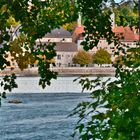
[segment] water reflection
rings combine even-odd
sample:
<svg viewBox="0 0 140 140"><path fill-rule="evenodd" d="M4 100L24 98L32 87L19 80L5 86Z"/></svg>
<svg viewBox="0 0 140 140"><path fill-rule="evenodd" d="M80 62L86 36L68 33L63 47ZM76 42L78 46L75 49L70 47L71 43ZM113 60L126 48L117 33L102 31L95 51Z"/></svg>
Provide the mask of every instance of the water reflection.
<svg viewBox="0 0 140 140"><path fill-rule="evenodd" d="M45 93L64 93L69 92L69 93L73 92L77 92L78 93L82 91L82 87L78 84L78 80L77 82L74 82L72 81L78 77L58 77L57 80L52 80L52 82L51 86L48 86L44 89L42 89L42 87L38 85L39 79L39 77L19 77L17 78L18 88L13 90L13 93L40 93L38 92Z"/></svg>

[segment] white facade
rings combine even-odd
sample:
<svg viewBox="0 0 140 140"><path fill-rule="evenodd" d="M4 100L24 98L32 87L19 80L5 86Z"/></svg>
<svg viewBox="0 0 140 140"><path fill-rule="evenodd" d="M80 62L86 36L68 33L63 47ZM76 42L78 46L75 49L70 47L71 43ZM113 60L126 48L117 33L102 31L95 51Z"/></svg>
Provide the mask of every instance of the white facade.
<svg viewBox="0 0 140 140"><path fill-rule="evenodd" d="M56 66L59 67L70 67L75 65L73 63L72 60L74 56L77 52L57 52L57 56L55 58L56 62Z"/></svg>
<svg viewBox="0 0 140 140"><path fill-rule="evenodd" d="M114 43L108 44L108 42L104 39L100 39L98 44L96 48L95 46L92 50L88 50L93 54L94 54L101 48L102 48L108 51L111 55L111 58L113 62L115 58L114 53L116 49L116 45L115 47ZM129 48L136 48L137 46L137 42L135 41L128 41L124 40L120 42L123 44L129 46ZM78 50L83 50L83 45L82 47L81 42L84 40L78 40L77 42ZM122 45L119 47L124 47Z"/></svg>
<svg viewBox="0 0 140 140"><path fill-rule="evenodd" d="M72 60L74 56L77 52L77 43L76 45L73 41L72 43L72 37L71 33L66 30L62 28L58 29L54 29L51 33L45 34L47 35L43 38L39 40L37 40L37 42L41 41L43 43L47 43L52 42L56 43L56 52L57 56L55 57L55 61L56 67L69 67L74 65L72 61Z"/></svg>
<svg viewBox="0 0 140 140"><path fill-rule="evenodd" d="M72 38L51 38L45 37L39 40L37 40L37 42L41 41L42 43L51 42L72 42Z"/></svg>

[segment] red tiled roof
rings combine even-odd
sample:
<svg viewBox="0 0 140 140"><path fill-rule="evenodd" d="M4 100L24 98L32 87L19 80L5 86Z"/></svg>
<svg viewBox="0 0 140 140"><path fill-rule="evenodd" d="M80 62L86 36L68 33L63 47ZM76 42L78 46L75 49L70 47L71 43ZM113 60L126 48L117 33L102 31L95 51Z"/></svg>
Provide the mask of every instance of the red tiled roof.
<svg viewBox="0 0 140 140"><path fill-rule="evenodd" d="M82 33L86 32L84 30L84 26L79 26L81 27L76 27L76 29L74 31L72 36L73 40L74 41L75 41L79 38L82 37Z"/></svg>
<svg viewBox="0 0 140 140"><path fill-rule="evenodd" d="M122 26L118 26L114 28L113 31L116 35L120 37L120 39L121 39L125 41L138 41L139 35L134 33L134 32L131 28L127 26L125 27ZM80 26L82 27L77 27L74 32L73 35L74 40L78 39L76 38L80 38L83 36L81 36L84 31L84 26Z"/></svg>
<svg viewBox="0 0 140 140"><path fill-rule="evenodd" d="M128 26L124 27L122 26L118 26L114 28L113 31L115 34L121 38L122 35L123 39L121 40L130 41L138 41L138 34L135 34L133 30L129 27Z"/></svg>
<svg viewBox="0 0 140 140"><path fill-rule="evenodd" d="M139 35L137 34L135 34L135 38L138 42L139 38Z"/></svg>
<svg viewBox="0 0 140 140"><path fill-rule="evenodd" d="M74 33L79 35L80 34L84 33L84 26L79 26L81 27L77 27L74 32Z"/></svg>
<svg viewBox="0 0 140 140"><path fill-rule="evenodd" d="M118 33L120 33L124 32L124 27L120 26L116 26L118 27L113 28L113 32Z"/></svg>

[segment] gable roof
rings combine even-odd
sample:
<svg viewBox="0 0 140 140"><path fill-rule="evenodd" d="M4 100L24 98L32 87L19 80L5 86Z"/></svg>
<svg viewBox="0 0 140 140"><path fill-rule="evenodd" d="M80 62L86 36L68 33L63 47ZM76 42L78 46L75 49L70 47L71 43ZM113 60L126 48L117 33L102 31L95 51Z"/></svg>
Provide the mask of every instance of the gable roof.
<svg viewBox="0 0 140 140"><path fill-rule="evenodd" d="M45 36L45 38L71 38L72 36L70 32L61 27L62 28L57 28L51 31L51 33L47 33Z"/></svg>
<svg viewBox="0 0 140 140"><path fill-rule="evenodd" d="M124 27L122 26L118 26L114 28L113 31L116 35L120 37L120 40L122 35L123 39L121 40L128 41L138 41L138 34L135 34L133 30L129 27L128 26Z"/></svg>
<svg viewBox="0 0 140 140"><path fill-rule="evenodd" d="M76 27L76 29L74 31L72 37L74 42L75 41L78 39L83 38L82 35L82 33L86 32L84 30L84 26L80 26Z"/></svg>
<svg viewBox="0 0 140 140"><path fill-rule="evenodd" d="M134 32L130 27L126 26L127 27L120 26L116 26L116 27L111 30L116 34L116 35L120 37L121 40L126 41L138 41L139 35L135 33ZM73 40L76 41L78 39L82 39L82 33L86 32L84 30L84 26L80 26L82 27L77 27L74 32L73 35Z"/></svg>
<svg viewBox="0 0 140 140"><path fill-rule="evenodd" d="M55 44L57 45L55 47L56 51L60 51L69 52L76 52L77 50L77 45L75 43L71 42L65 42L61 43L63 42L59 42Z"/></svg>

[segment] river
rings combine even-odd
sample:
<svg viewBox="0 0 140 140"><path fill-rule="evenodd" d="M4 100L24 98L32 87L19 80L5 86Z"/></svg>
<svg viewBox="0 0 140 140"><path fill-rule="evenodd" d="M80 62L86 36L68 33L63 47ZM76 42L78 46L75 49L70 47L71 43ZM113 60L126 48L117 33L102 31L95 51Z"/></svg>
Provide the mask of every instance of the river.
<svg viewBox="0 0 140 140"><path fill-rule="evenodd" d="M52 81L52 85L43 90L38 86L38 82L39 78L37 77L18 77L17 81L19 87L11 93L7 94L7 98L4 100L2 100L2 106L0 109L0 140L77 140L75 137L75 139L70 136L72 133L74 128L77 121L77 117L68 117L68 116L76 105L82 101L87 100L89 95L88 93L80 93L82 89L78 82L73 83L73 80L77 77L60 77L56 80ZM13 99L18 99L23 102L20 104L11 104L7 102Z"/></svg>
<svg viewBox="0 0 140 140"><path fill-rule="evenodd" d="M82 87L76 82L72 81L78 77L60 77L59 76L57 80L53 80L51 86L47 86L44 90L38 85L39 77L18 77L17 82L19 87L11 92L13 93L8 93L6 99L2 99L2 106L0 109L0 140L78 140L78 138L73 138L70 136L72 133L78 119L79 118L73 117L68 117L68 116L76 106L79 103L86 100L89 100L89 91L85 91L85 93L81 93ZM22 100L22 104L11 104L7 102L14 99ZM95 77L91 77L92 79Z"/></svg>

